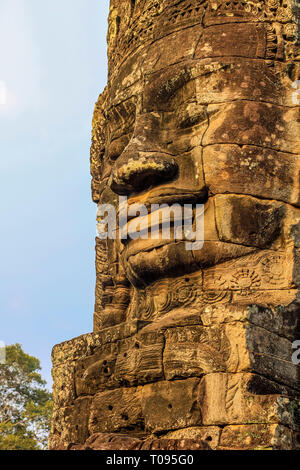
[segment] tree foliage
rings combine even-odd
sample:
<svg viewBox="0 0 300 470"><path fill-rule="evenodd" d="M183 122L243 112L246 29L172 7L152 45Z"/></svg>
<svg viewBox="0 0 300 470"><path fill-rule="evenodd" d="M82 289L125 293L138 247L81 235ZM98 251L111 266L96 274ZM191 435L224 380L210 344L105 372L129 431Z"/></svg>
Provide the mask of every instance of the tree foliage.
<svg viewBox="0 0 300 470"><path fill-rule="evenodd" d="M42 378L39 372L41 370L40 361L36 358L25 353L19 343L6 347L6 363L0 366L0 450L32 450L45 449L47 446L47 437L49 432L52 407L51 394L45 388L46 383Z"/></svg>

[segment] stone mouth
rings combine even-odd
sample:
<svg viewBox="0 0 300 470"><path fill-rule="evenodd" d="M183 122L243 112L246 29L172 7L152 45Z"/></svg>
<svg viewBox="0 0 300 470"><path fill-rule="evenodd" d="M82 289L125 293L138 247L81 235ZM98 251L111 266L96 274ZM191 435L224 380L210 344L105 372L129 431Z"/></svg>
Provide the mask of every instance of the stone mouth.
<svg viewBox="0 0 300 470"><path fill-rule="evenodd" d="M195 226L196 214L198 217L202 210L198 205L204 206L208 202L208 198L207 194L191 194L191 192L174 195L164 195L163 197L151 198L145 206L148 210L148 214L144 216L129 216L125 224L119 226L120 233L124 238L121 237L121 252L126 248L125 258L128 260L132 255L136 255L141 251L145 251L150 252L155 249L170 244L188 241L184 231L188 224L191 228ZM138 232L132 232L132 227L135 220L138 225ZM156 203L159 207L151 211L151 206ZM176 210L173 212L169 209L174 205ZM139 236L131 236L132 233L138 233ZM189 207L182 210L186 203ZM161 208L162 204L166 204L165 208ZM180 229L180 233L175 231ZM167 232L167 236L163 235Z"/></svg>
<svg viewBox="0 0 300 470"><path fill-rule="evenodd" d="M132 197L127 200L127 206L128 212L130 212L130 208L135 205L140 204L146 207L149 215L160 209L151 210L152 205L160 205L166 204L170 206L177 204L181 206L185 204L190 204L194 206L198 204L205 204L209 199L207 187L203 187L200 191L178 190L173 190L167 189L164 191L153 190L138 197ZM121 230L126 223L136 218L137 215L128 215L125 224L119 223L122 219L124 215L124 207L120 207L118 213L118 226Z"/></svg>

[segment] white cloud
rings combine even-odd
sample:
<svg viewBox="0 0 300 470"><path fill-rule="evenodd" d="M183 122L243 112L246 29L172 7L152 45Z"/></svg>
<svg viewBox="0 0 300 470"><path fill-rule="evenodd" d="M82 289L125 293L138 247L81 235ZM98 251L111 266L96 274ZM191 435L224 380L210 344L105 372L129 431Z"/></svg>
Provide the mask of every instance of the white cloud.
<svg viewBox="0 0 300 470"><path fill-rule="evenodd" d="M16 97L8 88L6 82L2 81L0 81L0 113L15 112L17 109L17 102Z"/></svg>
<svg viewBox="0 0 300 470"><path fill-rule="evenodd" d="M0 81L0 106L6 106L7 104L7 87L5 82L4 81Z"/></svg>

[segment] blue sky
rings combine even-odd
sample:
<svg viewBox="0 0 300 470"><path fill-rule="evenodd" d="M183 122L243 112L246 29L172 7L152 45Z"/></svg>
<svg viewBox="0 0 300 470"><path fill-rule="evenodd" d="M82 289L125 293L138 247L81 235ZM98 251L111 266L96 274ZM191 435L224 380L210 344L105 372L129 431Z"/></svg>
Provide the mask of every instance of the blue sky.
<svg viewBox="0 0 300 470"><path fill-rule="evenodd" d="M89 154L92 112L99 93L104 89L107 77L106 40L109 0L0 0L0 212L1 216L0 235L0 298L1 318L0 339L8 345L19 341L27 353L34 355L41 360L43 376L50 382L51 350L53 345L92 330L95 274L94 269L94 247L96 206L92 203L90 193Z"/></svg>

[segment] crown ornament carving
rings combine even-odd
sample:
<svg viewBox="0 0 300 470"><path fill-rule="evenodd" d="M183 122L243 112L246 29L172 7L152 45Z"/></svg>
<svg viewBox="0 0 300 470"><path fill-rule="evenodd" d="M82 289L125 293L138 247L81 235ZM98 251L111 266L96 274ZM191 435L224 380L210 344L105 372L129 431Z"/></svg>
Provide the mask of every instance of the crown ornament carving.
<svg viewBox="0 0 300 470"><path fill-rule="evenodd" d="M198 24L202 24L204 28L214 25L227 23L248 22L281 23L285 28L290 36L292 31L296 31L296 19L299 13L299 0L235 1L213 0L148 0L144 1L138 0L112 0L110 12L108 36L109 60L109 67L110 73L124 61L127 57L138 49L181 29L191 27Z"/></svg>

